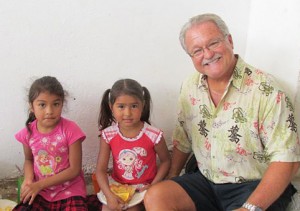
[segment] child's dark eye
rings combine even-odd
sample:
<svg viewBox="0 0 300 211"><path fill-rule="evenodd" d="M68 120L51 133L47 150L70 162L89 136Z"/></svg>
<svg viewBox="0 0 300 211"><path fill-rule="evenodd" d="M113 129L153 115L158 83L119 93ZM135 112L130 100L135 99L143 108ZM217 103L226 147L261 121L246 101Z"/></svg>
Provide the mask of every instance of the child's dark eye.
<svg viewBox="0 0 300 211"><path fill-rule="evenodd" d="M55 108L56 107L59 107L60 105L60 103L58 102L56 103L54 103Z"/></svg>
<svg viewBox="0 0 300 211"><path fill-rule="evenodd" d="M39 107L44 108L45 107L45 103L42 103L38 104Z"/></svg>

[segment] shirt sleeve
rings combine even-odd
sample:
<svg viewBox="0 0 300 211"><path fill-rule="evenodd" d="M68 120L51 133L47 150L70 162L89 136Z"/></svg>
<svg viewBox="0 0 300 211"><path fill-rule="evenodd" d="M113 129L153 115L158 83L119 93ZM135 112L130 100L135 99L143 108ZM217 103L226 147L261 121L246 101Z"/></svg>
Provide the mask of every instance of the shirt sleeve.
<svg viewBox="0 0 300 211"><path fill-rule="evenodd" d="M300 149L299 140L297 132L297 126L295 120L294 109L289 97L283 92L279 90L274 90L274 93L268 98L265 108L266 108L261 116L261 124L260 128L262 129L260 135L264 145L265 145L265 150L269 156L270 162L278 161L287 162L295 162L300 160Z"/></svg>
<svg viewBox="0 0 300 211"><path fill-rule="evenodd" d="M27 146L29 146L28 136L29 134L27 128L24 128L22 129L18 132L15 134L15 139L21 143Z"/></svg>
<svg viewBox="0 0 300 211"><path fill-rule="evenodd" d="M70 145L79 140L82 141L84 141L86 137L86 136L79 126L74 122L72 121L67 121L65 122L66 124L65 131L66 137L68 141L69 145Z"/></svg>
<svg viewBox="0 0 300 211"><path fill-rule="evenodd" d="M184 82L181 88L180 94L177 107L177 120L174 131L173 132L173 147L174 147L181 151L185 153L190 153L192 150L191 140L190 139L187 132L188 131L186 113L190 112L190 106L188 106L188 102L186 96L186 91L189 89L185 86Z"/></svg>

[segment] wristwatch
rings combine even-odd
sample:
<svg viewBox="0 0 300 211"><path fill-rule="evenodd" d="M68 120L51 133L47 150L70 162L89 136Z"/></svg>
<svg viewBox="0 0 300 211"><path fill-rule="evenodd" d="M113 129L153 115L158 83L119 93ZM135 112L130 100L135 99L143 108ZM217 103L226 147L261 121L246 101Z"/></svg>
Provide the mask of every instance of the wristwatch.
<svg viewBox="0 0 300 211"><path fill-rule="evenodd" d="M263 211L262 208L259 207L255 205L251 204L247 202L246 202L241 206L244 208L248 209L250 211Z"/></svg>

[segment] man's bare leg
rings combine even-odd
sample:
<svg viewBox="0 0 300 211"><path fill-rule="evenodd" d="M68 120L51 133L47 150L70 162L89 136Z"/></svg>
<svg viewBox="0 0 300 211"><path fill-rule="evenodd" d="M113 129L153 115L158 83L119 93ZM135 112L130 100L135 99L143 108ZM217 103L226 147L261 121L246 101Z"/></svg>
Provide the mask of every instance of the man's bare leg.
<svg viewBox="0 0 300 211"><path fill-rule="evenodd" d="M147 211L173 211L177 210L184 211L196 211L196 208L194 203L192 200L183 188L177 183L171 180L167 180L152 186L149 190L147 190L144 200L145 207Z"/></svg>

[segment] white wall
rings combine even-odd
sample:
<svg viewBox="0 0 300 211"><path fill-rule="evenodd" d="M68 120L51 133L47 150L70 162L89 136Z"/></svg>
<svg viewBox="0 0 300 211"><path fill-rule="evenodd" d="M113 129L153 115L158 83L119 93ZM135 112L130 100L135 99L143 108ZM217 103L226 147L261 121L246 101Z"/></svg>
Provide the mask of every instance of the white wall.
<svg viewBox="0 0 300 211"><path fill-rule="evenodd" d="M245 57L249 63L254 64L259 68L268 72L275 76L288 91L293 98L296 93L300 64L300 2L296 0L289 0L285 1L277 0L253 0L252 5L248 33L247 48Z"/></svg>
<svg viewBox="0 0 300 211"><path fill-rule="evenodd" d="M285 1L277 0L252 0L251 9L246 52L245 58L250 63L254 65L258 68L274 75L289 94L295 102L296 117L296 121L298 125L298 134L300 130L300 88L299 84L300 60L300 8L300 2L296 0L289 0ZM297 180L300 180L300 171L298 171ZM300 189L299 181L296 185Z"/></svg>
<svg viewBox="0 0 300 211"><path fill-rule="evenodd" d="M98 151L97 120L100 99L104 90L110 87L116 79L127 77L134 78L149 89L153 98L153 107L152 123L165 131L165 137L169 142L176 117L176 102L181 81L188 74L194 71L192 64L181 48L178 39L179 30L189 17L204 12L213 12L221 15L228 24L235 42L235 51L254 65L277 75L291 92L295 92L299 68L299 19L296 13L299 9L299 3L295 0L236 1L232 0L223 1L213 0L154 0L150 1L130 0L121 1L87 0L57 0L47 1L43 0L11 1L0 0L0 61L1 67L0 90L0 178L17 176L18 172L16 166L22 168L23 160L22 146L14 138L14 134L23 127L27 115L26 90L34 78L46 75L52 75L57 77L71 94L64 116L75 120L88 135L84 145L84 166L86 171L93 171Z"/></svg>

